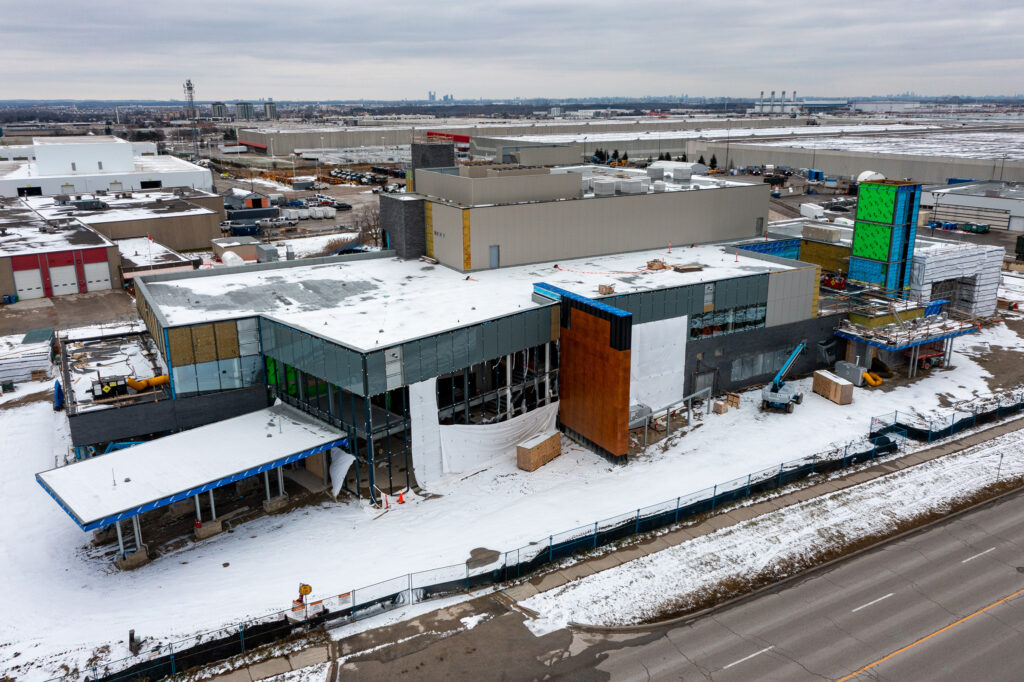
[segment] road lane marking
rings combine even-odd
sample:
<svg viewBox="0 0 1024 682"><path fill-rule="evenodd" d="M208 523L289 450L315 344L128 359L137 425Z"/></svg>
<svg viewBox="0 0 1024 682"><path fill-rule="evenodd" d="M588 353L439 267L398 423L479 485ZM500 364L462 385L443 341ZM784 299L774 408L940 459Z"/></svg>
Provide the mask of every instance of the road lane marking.
<svg viewBox="0 0 1024 682"><path fill-rule="evenodd" d="M886 599L894 595L894 593L891 592L879 598L851 610L851 613L854 613L869 606L873 605Z"/></svg>
<svg viewBox="0 0 1024 682"><path fill-rule="evenodd" d="M768 647L736 661L725 666L721 669L724 670L744 662L753 658L774 648L774 646L770 646Z"/></svg>
<svg viewBox="0 0 1024 682"><path fill-rule="evenodd" d="M989 549L967 558L961 561L961 563L966 563L974 559L982 556L996 549L996 546Z"/></svg>
<svg viewBox="0 0 1024 682"><path fill-rule="evenodd" d="M877 666L914 647L967 621L1024 593L1024 588L1017 591L978 610L903 647L841 678L836 682L846 682L866 671Z"/></svg>

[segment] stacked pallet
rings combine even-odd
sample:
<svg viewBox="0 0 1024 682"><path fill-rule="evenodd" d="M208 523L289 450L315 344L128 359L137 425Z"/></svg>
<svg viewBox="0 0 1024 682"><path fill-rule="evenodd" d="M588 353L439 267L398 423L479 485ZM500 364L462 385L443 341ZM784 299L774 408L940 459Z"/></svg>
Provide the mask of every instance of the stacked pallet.
<svg viewBox="0 0 1024 682"><path fill-rule="evenodd" d="M547 431L536 435L517 445L517 465L519 469L526 471L534 471L561 454L561 448L560 431Z"/></svg>
<svg viewBox="0 0 1024 682"><path fill-rule="evenodd" d="M21 344L0 349L0 382L12 382L35 380L41 380L47 378L50 365L50 347L47 342Z"/></svg>

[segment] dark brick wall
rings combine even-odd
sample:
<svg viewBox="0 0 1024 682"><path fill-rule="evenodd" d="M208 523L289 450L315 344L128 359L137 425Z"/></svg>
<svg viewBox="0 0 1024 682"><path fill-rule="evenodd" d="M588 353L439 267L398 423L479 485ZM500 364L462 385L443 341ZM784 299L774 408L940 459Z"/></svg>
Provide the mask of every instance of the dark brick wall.
<svg viewBox="0 0 1024 682"><path fill-rule="evenodd" d="M807 350L797 360L788 376L795 377L806 375L827 366L820 359L817 347L817 342L835 340L834 359L844 359L845 340L834 337L833 332L845 315L837 314L773 327L756 329L730 335L697 340L689 340L686 347L686 395L695 390L697 376L707 372L715 371L714 393L718 394L770 381L779 368L735 382L730 379L733 360L752 354L783 350L792 351L801 340L807 341Z"/></svg>
<svg viewBox="0 0 1024 682"><path fill-rule="evenodd" d="M428 168L454 167L456 163L455 156L455 145L451 143L412 143L411 148L412 169Z"/></svg>
<svg viewBox="0 0 1024 682"><path fill-rule="evenodd" d="M424 199L403 199L387 194L380 194L381 225L387 234L387 244L389 248L395 250L398 257L405 259L415 259L425 254L426 244Z"/></svg>
<svg viewBox="0 0 1024 682"><path fill-rule="evenodd" d="M119 440L128 440L145 435L193 428L261 409L269 405L266 387L261 385L238 390L130 406L82 413L68 417L73 445L80 446Z"/></svg>

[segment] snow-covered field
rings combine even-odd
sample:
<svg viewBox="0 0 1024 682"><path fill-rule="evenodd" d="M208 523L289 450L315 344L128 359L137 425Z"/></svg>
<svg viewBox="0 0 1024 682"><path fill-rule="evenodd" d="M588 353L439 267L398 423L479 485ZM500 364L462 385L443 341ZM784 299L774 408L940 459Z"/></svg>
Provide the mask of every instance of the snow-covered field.
<svg viewBox="0 0 1024 682"><path fill-rule="evenodd" d="M883 391L856 388L853 405L838 406L810 392L810 379L797 381L808 395L793 415L759 412L759 392L745 392L740 409L705 417L703 424L669 447L657 444L625 466L614 466L591 452L574 446L533 474L518 470L514 461L501 461L482 471L443 480L431 488L431 500L411 495L384 514L363 502L327 503L249 522L232 532L164 554L136 571L120 572L88 550L89 539L34 481L34 473L50 468L67 453L69 442L66 420L45 401L0 410L1 460L5 473L0 485L7 523L0 524L0 579L6 587L5 618L0 621L0 671L20 664L40 667L15 671L19 679L45 679L63 663L80 667L98 646L111 645L105 661L127 656L127 629L166 642L288 607L299 581L312 584L315 596L334 595L411 572L464 563L474 547L508 551L556 533L707 487L865 435L872 416L897 410L926 414L940 408L940 394L958 399L988 394L987 372L969 356L991 347L1021 348L1024 342L1002 324L958 341L952 369L938 371L911 385Z"/></svg>
<svg viewBox="0 0 1024 682"><path fill-rule="evenodd" d="M318 235L281 240L272 242L277 249L281 260L286 259L286 247L291 245L296 259L318 256L328 244L335 242L352 241L358 238L358 232L350 232L348 233L334 233L326 235Z"/></svg>
<svg viewBox="0 0 1024 682"><path fill-rule="evenodd" d="M931 511L942 511L995 481L998 472L1002 479L1024 476L1024 431L1016 431L956 455L948 456L850 488L816 498L686 542L676 546L579 579L521 602L541 615L526 624L538 636L564 627L570 622L597 625L626 625L651 619L669 607L678 608L725 581L742 581L756 576L775 574L777 565L800 567L817 552L894 530L902 523Z"/></svg>

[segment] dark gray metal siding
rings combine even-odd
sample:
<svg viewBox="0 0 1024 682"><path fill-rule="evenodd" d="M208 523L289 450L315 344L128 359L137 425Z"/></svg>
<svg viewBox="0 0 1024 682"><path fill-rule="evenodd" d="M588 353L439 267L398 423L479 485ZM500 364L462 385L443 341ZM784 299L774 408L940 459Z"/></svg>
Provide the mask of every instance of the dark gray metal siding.
<svg viewBox="0 0 1024 682"><path fill-rule="evenodd" d="M321 378L354 393L362 395L364 390L363 376L364 367L362 354L353 350L264 318L260 326L264 354L274 359ZM384 374L383 356L381 362L381 373L382 379Z"/></svg>
<svg viewBox="0 0 1024 682"><path fill-rule="evenodd" d="M703 313L705 283L601 298L600 301L632 313L634 325L689 315ZM768 274L759 274L715 282L714 306L716 310L733 308L764 303L767 299L768 287Z"/></svg>

